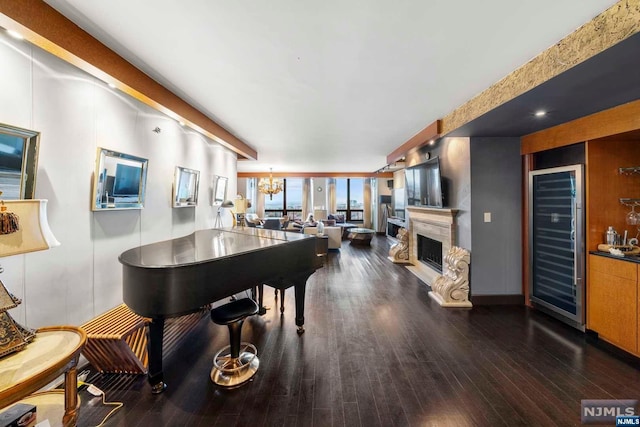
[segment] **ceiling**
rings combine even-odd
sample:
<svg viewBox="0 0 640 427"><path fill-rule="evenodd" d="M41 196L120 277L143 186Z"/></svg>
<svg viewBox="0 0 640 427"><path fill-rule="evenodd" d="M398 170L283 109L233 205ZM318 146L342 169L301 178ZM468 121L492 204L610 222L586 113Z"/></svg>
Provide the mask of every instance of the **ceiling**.
<svg viewBox="0 0 640 427"><path fill-rule="evenodd" d="M266 2L195 0L179 2L164 0L44 0L75 23L258 151L258 160L238 162L239 172L265 171L271 168L278 172L372 172L385 166L387 155L433 121L445 115L543 51L616 2L611 0L539 0L535 2L515 2L511 0L464 1L364 0L314 2L283 0ZM573 115L567 109L584 112L584 99L571 96L585 89L592 93L591 80L600 81L603 72L616 74L618 67L604 60L588 69L582 81L559 77L526 94L489 113L451 135L496 135L496 129L513 136L524 135L523 126L536 130ZM532 121L532 113L541 107L553 110L543 121ZM630 61L629 55L620 52L615 60ZM633 37L630 42L637 51L638 37ZM613 90L603 83L599 90ZM620 86L619 78L610 84Z"/></svg>

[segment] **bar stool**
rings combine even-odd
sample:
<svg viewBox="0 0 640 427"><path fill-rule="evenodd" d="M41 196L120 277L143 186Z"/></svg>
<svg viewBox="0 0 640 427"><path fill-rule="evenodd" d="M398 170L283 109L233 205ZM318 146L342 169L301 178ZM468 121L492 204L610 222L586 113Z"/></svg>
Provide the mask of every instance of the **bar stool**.
<svg viewBox="0 0 640 427"><path fill-rule="evenodd" d="M241 342L241 330L245 318L258 313L259 307L251 298L242 298L217 307L211 310L211 320L216 324L228 326L230 338L230 345L223 348L214 356L214 364L210 376L214 383L221 386L230 388L239 387L253 377L258 369L259 363L256 347L249 343Z"/></svg>

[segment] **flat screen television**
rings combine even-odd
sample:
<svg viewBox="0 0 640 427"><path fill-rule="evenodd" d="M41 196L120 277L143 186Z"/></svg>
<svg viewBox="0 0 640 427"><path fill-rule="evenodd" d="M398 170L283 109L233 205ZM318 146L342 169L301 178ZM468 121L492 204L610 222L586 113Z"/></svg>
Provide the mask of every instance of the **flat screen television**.
<svg viewBox="0 0 640 427"><path fill-rule="evenodd" d="M405 186L408 206L414 206L435 207L440 208L444 207L444 198L440 168L439 156L422 163L405 169Z"/></svg>
<svg viewBox="0 0 640 427"><path fill-rule="evenodd" d="M118 163L116 167L116 172L113 187L113 196L120 197L138 197L140 190L140 182L142 169L140 167L127 165Z"/></svg>

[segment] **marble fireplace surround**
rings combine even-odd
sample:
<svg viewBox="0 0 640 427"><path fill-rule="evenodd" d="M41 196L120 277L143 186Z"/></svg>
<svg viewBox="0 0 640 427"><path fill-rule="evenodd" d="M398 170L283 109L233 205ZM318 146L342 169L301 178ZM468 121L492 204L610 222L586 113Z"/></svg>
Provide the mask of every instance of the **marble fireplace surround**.
<svg viewBox="0 0 640 427"><path fill-rule="evenodd" d="M458 210L454 209L415 207L406 207L409 214L409 260L412 265L406 267L416 276L429 285L441 274L417 258L417 234L425 236L442 243L442 260L451 247L455 245L456 237L456 217Z"/></svg>

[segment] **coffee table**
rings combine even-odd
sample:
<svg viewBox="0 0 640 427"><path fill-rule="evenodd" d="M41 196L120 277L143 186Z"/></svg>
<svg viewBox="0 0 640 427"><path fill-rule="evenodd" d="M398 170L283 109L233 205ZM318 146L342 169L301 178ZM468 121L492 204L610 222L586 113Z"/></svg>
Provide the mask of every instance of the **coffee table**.
<svg viewBox="0 0 640 427"><path fill-rule="evenodd" d="M363 245L369 245L375 232L375 230L363 228L350 228L348 231L348 239L350 239L352 244Z"/></svg>

